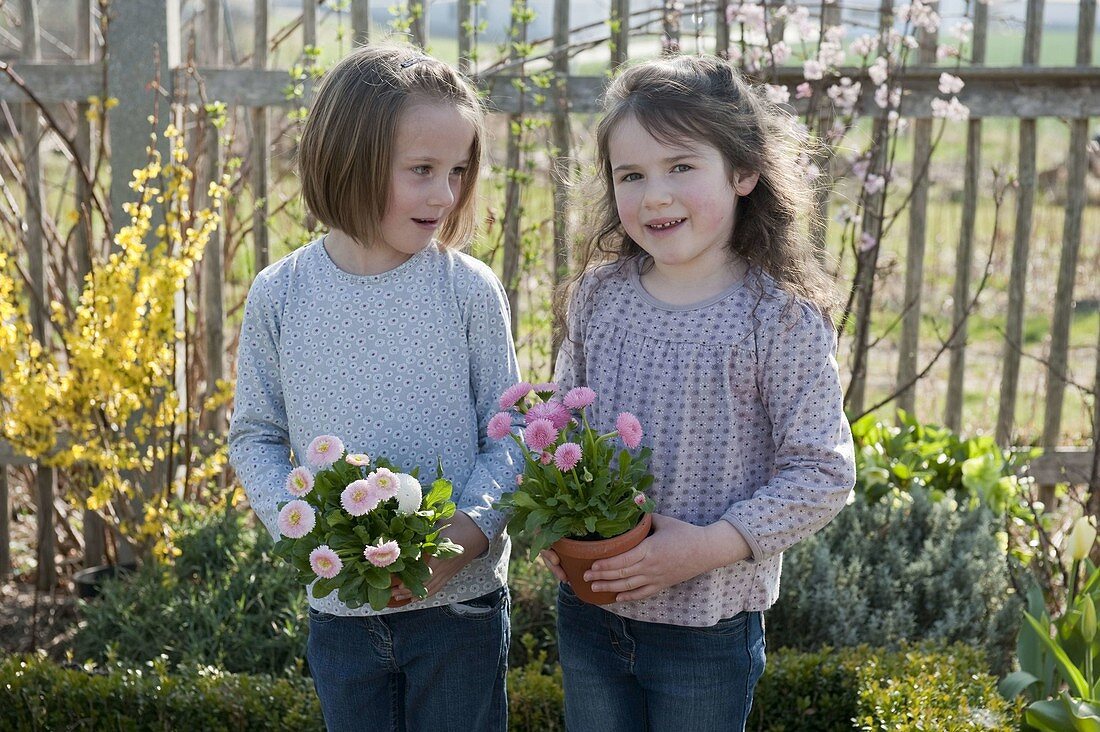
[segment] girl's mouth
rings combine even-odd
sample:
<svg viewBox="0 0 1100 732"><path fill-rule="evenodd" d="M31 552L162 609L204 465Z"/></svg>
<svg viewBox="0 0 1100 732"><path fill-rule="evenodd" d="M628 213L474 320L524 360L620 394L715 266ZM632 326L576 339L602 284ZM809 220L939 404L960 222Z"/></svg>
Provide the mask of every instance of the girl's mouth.
<svg viewBox="0 0 1100 732"><path fill-rule="evenodd" d="M687 218L679 218L669 220L646 224L646 228L651 230L658 231L669 229L674 227L685 221Z"/></svg>
<svg viewBox="0 0 1100 732"><path fill-rule="evenodd" d="M414 218L413 221L417 224L421 226L430 227L435 227L439 224L439 219L422 219Z"/></svg>

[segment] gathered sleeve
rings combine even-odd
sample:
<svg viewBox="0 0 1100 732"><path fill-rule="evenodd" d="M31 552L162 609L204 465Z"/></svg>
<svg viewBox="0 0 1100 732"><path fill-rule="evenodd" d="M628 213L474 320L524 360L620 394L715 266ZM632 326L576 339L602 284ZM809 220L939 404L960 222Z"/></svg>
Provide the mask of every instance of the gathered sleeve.
<svg viewBox="0 0 1100 732"><path fill-rule="evenodd" d="M266 289L266 279L257 279L251 288L246 303L238 350L237 381L234 406L229 433L229 458L240 479L254 511L274 539L280 538L277 526L278 502L284 495L285 482L291 469L291 446L279 364L279 317Z"/></svg>
<svg viewBox="0 0 1100 732"><path fill-rule="evenodd" d="M793 305L773 333L758 334L761 353L759 385L771 426L775 457L771 478L749 498L733 504L722 517L741 532L751 549L753 561L777 555L824 527L844 506L855 481L854 448L849 424L843 410L843 397L836 358L837 336L832 324L812 307L800 302Z"/></svg>
<svg viewBox="0 0 1100 732"><path fill-rule="evenodd" d="M473 520L491 542L503 531L508 517L491 506L514 482L517 447L512 440L490 440L487 435L488 422L497 411L499 395L508 387L519 381L518 365L511 333L509 304L503 287L487 266L473 282L464 307L470 359L470 386L476 414L478 434L478 452L473 470L464 486L456 486L456 506Z"/></svg>

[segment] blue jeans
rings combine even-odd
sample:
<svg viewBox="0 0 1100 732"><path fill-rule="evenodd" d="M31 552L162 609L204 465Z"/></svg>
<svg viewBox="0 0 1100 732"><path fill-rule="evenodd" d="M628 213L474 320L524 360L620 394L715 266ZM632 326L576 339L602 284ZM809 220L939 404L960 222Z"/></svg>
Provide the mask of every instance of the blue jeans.
<svg viewBox="0 0 1100 732"><path fill-rule="evenodd" d="M754 688L765 667L764 621L761 612L743 612L708 627L687 627L627 619L580 600L567 585L560 585L558 597L558 638L564 685L566 728L571 732L629 732L683 730L695 732L743 730L751 706Z"/></svg>
<svg viewBox="0 0 1100 732"><path fill-rule="evenodd" d="M507 701L505 687L509 638L509 597L506 587L472 600L439 607L368 617L342 617L311 610L307 657L327 729L331 732L346 730L392 732L408 730L505 731L507 727Z"/></svg>

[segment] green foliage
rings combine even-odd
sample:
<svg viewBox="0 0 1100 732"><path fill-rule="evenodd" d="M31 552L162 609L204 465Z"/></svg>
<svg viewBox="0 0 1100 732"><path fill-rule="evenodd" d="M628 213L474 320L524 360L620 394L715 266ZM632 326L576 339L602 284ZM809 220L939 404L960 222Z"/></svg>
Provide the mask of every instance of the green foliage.
<svg viewBox="0 0 1100 732"><path fill-rule="evenodd" d="M208 668L179 668L169 671L169 664L162 659L134 668L115 663L101 669L63 668L41 656L13 656L0 661L0 732L34 730L146 730L189 729L209 731L277 731L300 732L323 729L319 705L310 680L303 677L272 678L267 676L234 675Z"/></svg>
<svg viewBox="0 0 1100 732"><path fill-rule="evenodd" d="M511 596L511 628L512 642L509 654L509 664L513 669L523 666L543 654L551 664L557 661L556 614L556 601L558 582L540 562L517 561L528 549L522 540L513 544L509 576L509 585Z"/></svg>
<svg viewBox="0 0 1100 732"><path fill-rule="evenodd" d="M956 500L974 505L980 502L999 515L1012 510L1018 503L1018 482L1016 476L1020 464L1036 453L1002 451L990 436L963 439L947 428L919 422L911 415L899 409L897 425L885 424L871 413L851 425L857 451L857 473L856 494L873 503L894 494L904 494L923 489L935 500L941 500L950 493Z"/></svg>
<svg viewBox="0 0 1100 732"><path fill-rule="evenodd" d="M859 729L870 730L960 732L964 730L1015 730L1019 711L995 693L995 678L983 671L987 664L981 651L964 645L923 644L903 647L894 653L868 647L834 650L828 648L812 653L782 651L769 654L767 669L757 688L749 729L771 732L806 732Z"/></svg>
<svg viewBox="0 0 1100 732"><path fill-rule="evenodd" d="M925 644L903 647L894 652L866 647L805 653L784 649L770 653L765 673L757 687L748 729L764 732L818 732L847 731L851 729L954 732L973 730L1014 730L1021 710L997 695L994 677L984 672L986 661L980 650L961 645ZM560 668L544 669L544 656L509 672L511 730L563 730Z"/></svg>
<svg viewBox="0 0 1100 732"><path fill-rule="evenodd" d="M296 582L291 568L273 560L272 542L265 530L252 528L241 512L232 510L202 514L193 508L185 509L178 540L179 555L172 564L151 561L124 579L105 584L98 598L82 606L84 621L73 640L75 658L88 659L101 663L113 659L140 664L163 656L170 669L182 665L212 665L227 671L278 674L294 667L304 655L307 628L303 615L306 605L304 588Z"/></svg>
<svg viewBox="0 0 1100 732"><path fill-rule="evenodd" d="M352 609L369 603L374 610L384 609L391 598L393 578L399 578L416 597L424 598L430 574L426 561L431 556L446 557L461 553L462 548L441 535L440 522L453 517L456 507L451 500L452 484L440 475L424 495L415 476L402 473L389 461L378 457L372 463L377 470L393 472L403 487L408 480L414 488L412 495L420 498L404 510L397 497L385 499L364 514L352 515L342 506L342 493L351 483L363 481L371 473L371 463L353 464L348 462L349 455L345 455L315 475L313 488L301 498L315 510L316 524L309 533L298 539L282 538L275 545L274 553L290 563L296 571L298 584L306 585L313 581L312 595L320 599L336 591L340 600ZM325 544L340 557L343 566L334 578L318 578L311 565L310 553ZM397 559L385 567L375 566L363 556L364 547L395 541L401 550Z"/></svg>
<svg viewBox="0 0 1100 732"><path fill-rule="evenodd" d="M871 505L857 500L823 530L785 553L780 598L768 615L768 637L773 643L808 650L827 645L846 647L866 643L887 648L902 640L934 639L948 642L965 641L984 648L997 671L1007 670L1012 654L1020 602L1013 591L997 522L988 509L956 507L951 499L934 502L922 490Z"/></svg>

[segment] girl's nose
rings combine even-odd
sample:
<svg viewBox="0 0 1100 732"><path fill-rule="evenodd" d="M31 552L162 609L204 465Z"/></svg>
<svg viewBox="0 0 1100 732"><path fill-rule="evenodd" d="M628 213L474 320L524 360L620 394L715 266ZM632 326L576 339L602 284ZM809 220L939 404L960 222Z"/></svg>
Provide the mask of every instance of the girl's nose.
<svg viewBox="0 0 1100 732"><path fill-rule="evenodd" d="M441 177L438 181L433 184L428 203L435 206L450 207L454 204L457 198L457 188L460 184L460 181L453 180L448 177Z"/></svg>
<svg viewBox="0 0 1100 732"><path fill-rule="evenodd" d="M669 187L657 182L647 183L643 197L643 205L648 208L660 208L669 205L672 201L672 195Z"/></svg>

